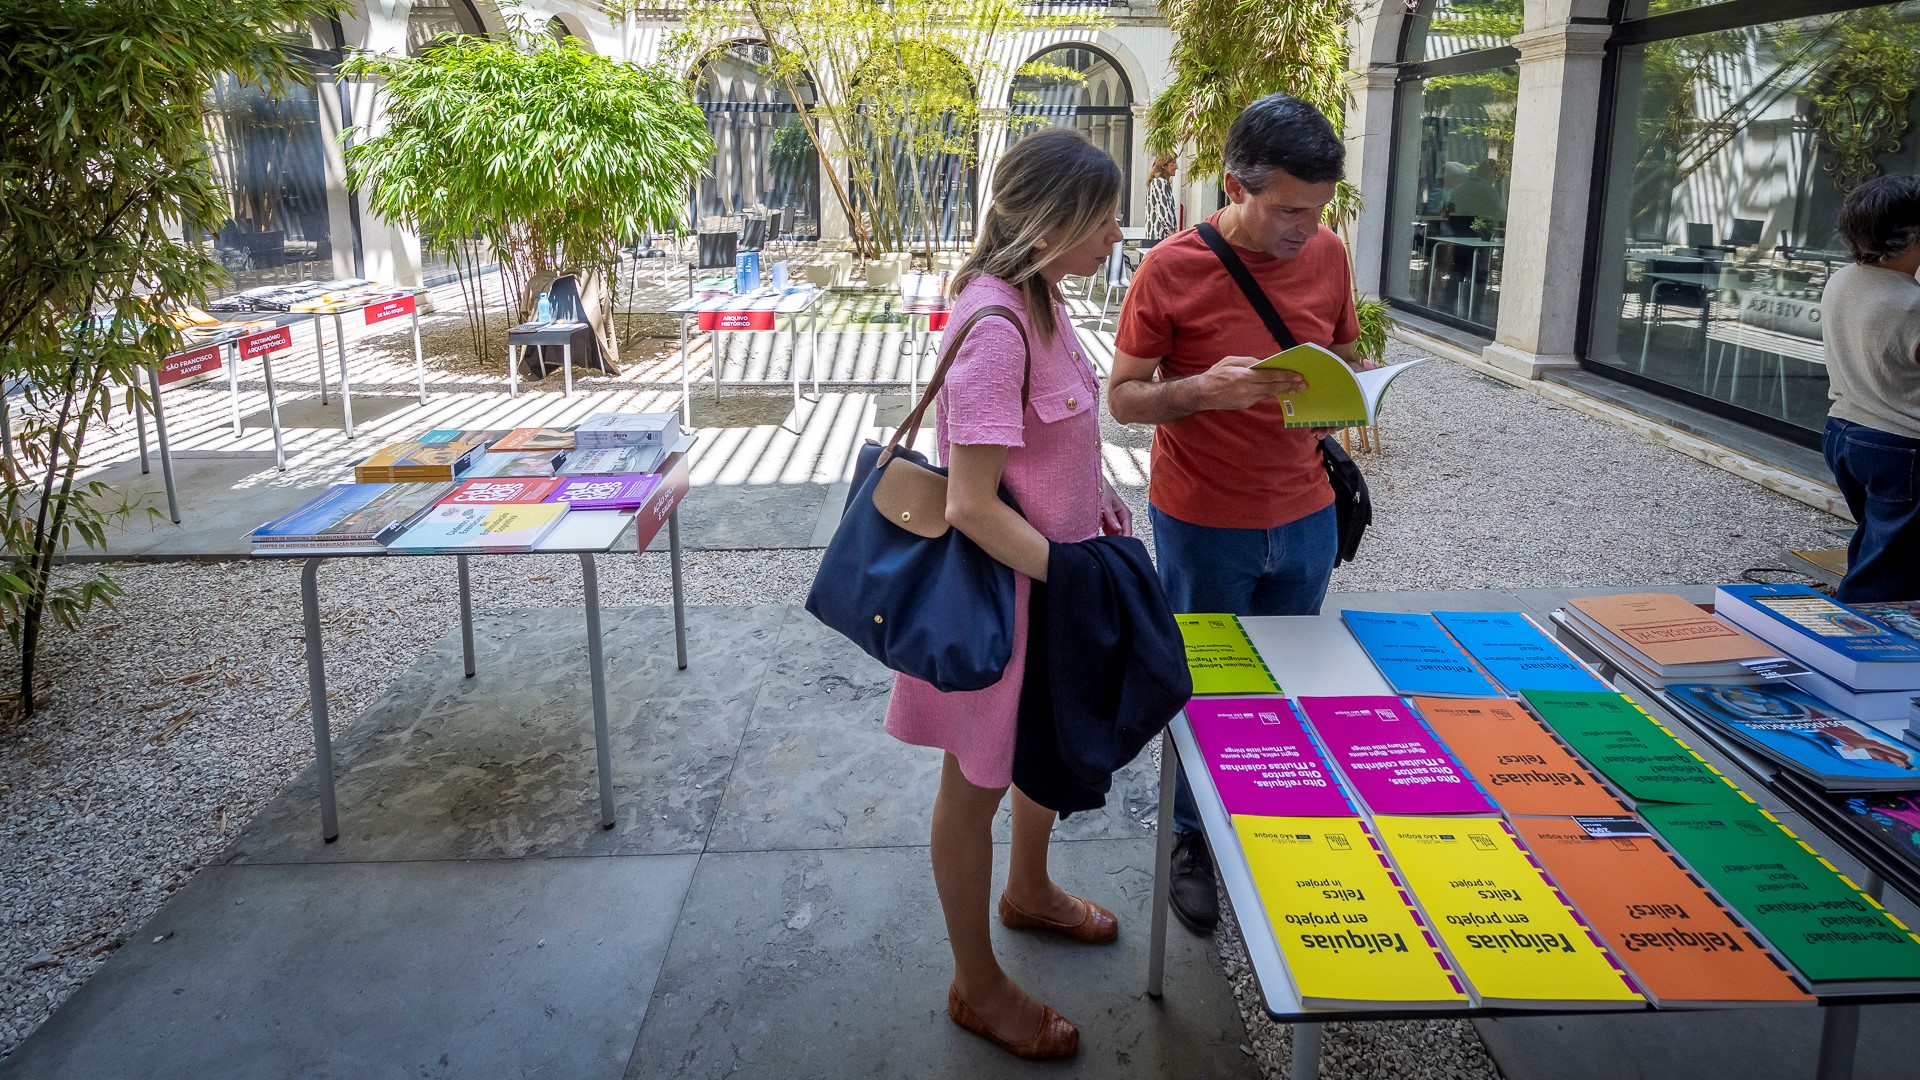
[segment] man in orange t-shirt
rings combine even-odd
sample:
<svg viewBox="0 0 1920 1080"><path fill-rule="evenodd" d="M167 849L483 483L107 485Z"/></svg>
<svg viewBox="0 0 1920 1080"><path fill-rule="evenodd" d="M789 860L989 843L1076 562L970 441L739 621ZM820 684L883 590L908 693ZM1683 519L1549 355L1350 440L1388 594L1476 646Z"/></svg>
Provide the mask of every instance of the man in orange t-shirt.
<svg viewBox="0 0 1920 1080"><path fill-rule="evenodd" d="M1278 396L1306 385L1300 374L1250 367L1281 348L1225 266L1194 228L1174 234L1151 249L1134 278L1120 320L1109 390L1109 410L1121 422L1155 424L1148 497L1159 572L1175 611L1262 615L1317 615L1336 559L1337 535L1333 497L1318 448L1320 430L1288 429ZM1208 220L1241 258L1298 342L1320 344L1359 368L1350 264L1340 238L1320 221L1342 174L1345 150L1330 124L1311 105L1274 93L1248 106L1231 127L1223 152L1228 205ZM1177 781L1171 899L1176 916L1197 932L1211 932L1219 919L1212 862L1185 777Z"/></svg>

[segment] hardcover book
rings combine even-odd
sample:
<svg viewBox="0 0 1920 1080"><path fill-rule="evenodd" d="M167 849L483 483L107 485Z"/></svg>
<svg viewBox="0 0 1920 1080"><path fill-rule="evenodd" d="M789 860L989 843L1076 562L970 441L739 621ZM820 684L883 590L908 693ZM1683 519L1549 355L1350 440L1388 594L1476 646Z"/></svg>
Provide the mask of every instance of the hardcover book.
<svg viewBox="0 0 1920 1080"><path fill-rule="evenodd" d="M1314 1008L1428 1009L1469 1003L1463 986L1365 824L1353 817L1283 817L1235 816L1234 825L1261 901L1301 1003Z"/></svg>
<svg viewBox="0 0 1920 1080"><path fill-rule="evenodd" d="M1815 590L1801 585L1727 585L1716 589L1716 613L1834 680L1854 690L1920 689L1920 642L1835 601Z"/></svg>
<svg viewBox="0 0 1920 1080"><path fill-rule="evenodd" d="M1618 788L1639 804L1654 802L1693 804L1745 804L1748 797L1670 731L1621 694L1611 693L1528 691L1524 699L1560 738Z"/></svg>
<svg viewBox="0 0 1920 1080"><path fill-rule="evenodd" d="M595 414L576 426L573 433L575 447L582 449L605 448L663 443L678 432L679 414L674 412L633 413L622 412L605 412Z"/></svg>
<svg viewBox="0 0 1920 1080"><path fill-rule="evenodd" d="M564 478L553 492L545 497L545 501L567 503L575 510L628 510L640 507L661 481L658 473L641 476L619 476Z"/></svg>
<svg viewBox="0 0 1920 1080"><path fill-rule="evenodd" d="M1340 613L1351 633L1395 692L1404 695L1417 695L1482 698L1499 696L1500 691L1474 663L1466 653L1430 615L1354 611L1344 610Z"/></svg>
<svg viewBox="0 0 1920 1080"><path fill-rule="evenodd" d="M1854 839L1853 849L1869 869L1907 897L1920 896L1920 794L1898 793L1834 794L1826 792L1791 774L1782 774L1775 786L1808 821L1830 836Z"/></svg>
<svg viewBox="0 0 1920 1080"><path fill-rule="evenodd" d="M1920 977L1920 940L1844 875L1758 806L1750 804L1709 806L1647 805L1639 812L1690 867L1820 991L1844 988L1862 990L1894 984L1910 990Z"/></svg>
<svg viewBox="0 0 1920 1080"><path fill-rule="evenodd" d="M1517 612L1433 612L1433 617L1506 692L1517 694L1528 690L1579 690L1608 691L1612 688L1538 627L1527 615Z"/></svg>
<svg viewBox="0 0 1920 1080"><path fill-rule="evenodd" d="M1195 695L1278 694L1282 691L1236 617L1230 614L1180 614L1176 618L1184 643Z"/></svg>
<svg viewBox="0 0 1920 1080"><path fill-rule="evenodd" d="M1740 922L1637 819L1627 818L1624 827L1593 829L1572 818L1532 817L1512 821L1521 839L1629 972L1649 999L1662 1008L1702 1008L1816 1004L1789 967Z"/></svg>
<svg viewBox="0 0 1920 1080"><path fill-rule="evenodd" d="M522 477L545 478L553 476L555 468L565 460L566 452L546 450L531 452L485 452L465 474L470 477Z"/></svg>
<svg viewBox="0 0 1920 1080"><path fill-rule="evenodd" d="M433 429L418 437L417 442L432 444L455 442L465 443L479 448L483 453L493 447L507 432L497 429Z"/></svg>
<svg viewBox="0 0 1920 1080"><path fill-rule="evenodd" d="M363 483L414 481L450 481L470 467L481 451L471 444L455 442L427 443L413 441L391 444L381 448L357 465L355 470L356 480Z"/></svg>
<svg viewBox="0 0 1920 1080"><path fill-rule="evenodd" d="M574 449L575 439L572 429L530 427L513 429L494 443L492 449L500 451L526 451L545 450L564 451Z"/></svg>
<svg viewBox="0 0 1920 1080"><path fill-rule="evenodd" d="M653 472L667 454L664 445L656 443L638 446L606 448L581 447L571 452L557 470L557 475L570 476L609 475L633 475Z"/></svg>
<svg viewBox="0 0 1920 1080"><path fill-rule="evenodd" d="M1725 686L1677 684L1666 689L1670 698L1687 712L1771 760L1798 773L1831 792L1920 790L1920 761L1901 741L1791 686Z"/></svg>
<svg viewBox="0 0 1920 1080"><path fill-rule="evenodd" d="M323 543L384 544L427 511L454 486L448 483L406 483L398 484L338 484L301 507L254 530L249 536L256 546L280 544L307 546Z"/></svg>
<svg viewBox="0 0 1920 1080"><path fill-rule="evenodd" d="M1281 698L1214 698L1192 700L1184 711L1227 814L1272 817L1352 817L1358 813L1288 700Z"/></svg>
<svg viewBox="0 0 1920 1080"><path fill-rule="evenodd" d="M1375 826L1392 861L1480 1005L1519 1008L1633 1008L1646 1002L1615 957L1578 917L1565 898L1523 848L1502 818L1375 817Z"/></svg>
<svg viewBox="0 0 1920 1080"><path fill-rule="evenodd" d="M530 550L556 526L568 511L566 504L507 504L440 504L389 544L389 550L400 553L523 552Z"/></svg>
<svg viewBox="0 0 1920 1080"><path fill-rule="evenodd" d="M1626 652L1643 666L1662 676L1710 676L1751 674L1741 662L1776 657L1779 651L1677 595L1664 593L1641 593L1569 599L1568 613L1615 648Z"/></svg>
<svg viewBox="0 0 1920 1080"><path fill-rule="evenodd" d="M1300 708L1353 791L1373 814L1490 814L1497 811L1488 798L1407 703L1396 697L1306 697L1299 699Z"/></svg>
<svg viewBox="0 0 1920 1080"><path fill-rule="evenodd" d="M1520 704L1509 699L1456 699L1415 697L1412 703L1444 744L1504 812L1510 815L1621 815L1627 811L1605 786Z"/></svg>
<svg viewBox="0 0 1920 1080"><path fill-rule="evenodd" d="M538 503L544 501L561 486L562 481L556 478L512 478L491 477L464 481L440 501L445 505L473 504Z"/></svg>

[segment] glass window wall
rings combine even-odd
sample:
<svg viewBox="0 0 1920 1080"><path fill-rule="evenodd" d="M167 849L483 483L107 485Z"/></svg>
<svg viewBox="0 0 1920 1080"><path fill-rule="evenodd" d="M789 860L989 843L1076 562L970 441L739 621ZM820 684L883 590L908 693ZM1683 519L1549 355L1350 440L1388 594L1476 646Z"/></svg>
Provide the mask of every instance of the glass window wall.
<svg viewBox="0 0 1920 1080"><path fill-rule="evenodd" d="M1818 301L1827 276L1847 259L1832 227L1845 193L1873 175L1920 172L1920 96L1910 92L1920 72L1920 4L1905 3L1625 46L1619 53L1616 114L1595 273L1588 355L1597 364L1719 403L1809 443L1823 424L1828 401Z"/></svg>
<svg viewBox="0 0 1920 1080"><path fill-rule="evenodd" d="M1491 334L1497 320L1501 292L1518 68L1510 66L1408 81L1401 86L1399 122L1387 295L1399 302Z"/></svg>
<svg viewBox="0 0 1920 1080"><path fill-rule="evenodd" d="M310 85L295 85L276 97L258 86L225 75L216 82L209 100L209 150L216 179L228 197L228 217L209 240L214 254L231 274L234 289L244 289L279 281L333 277L336 223L329 207L328 137L323 125L320 94L333 92L331 81L322 77ZM351 245L350 229L342 227L339 243Z"/></svg>

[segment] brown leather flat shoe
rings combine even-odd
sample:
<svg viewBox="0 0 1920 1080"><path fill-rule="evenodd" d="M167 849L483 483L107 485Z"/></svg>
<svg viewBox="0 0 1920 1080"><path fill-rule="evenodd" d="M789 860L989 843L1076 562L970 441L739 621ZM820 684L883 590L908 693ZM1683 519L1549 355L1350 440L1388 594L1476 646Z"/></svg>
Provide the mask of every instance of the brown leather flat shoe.
<svg viewBox="0 0 1920 1080"><path fill-rule="evenodd" d="M1031 1038L1016 1044L994 1033L982 1018L978 1016L959 994L956 986L950 985L948 1003L949 1016L956 1025L987 1040L1006 1052L1025 1060L1040 1061L1064 1060L1076 1055L1078 1047L1078 1032L1076 1027L1043 1003L1039 1027Z"/></svg>
<svg viewBox="0 0 1920 1080"><path fill-rule="evenodd" d="M1111 943L1117 939L1119 930L1117 917L1110 911L1091 901L1078 897L1070 897L1083 907L1085 914L1078 923L1066 924L1030 914L1016 907L1003 892L998 902L998 916L1005 927L1016 930L1033 929L1048 931L1082 943L1095 944Z"/></svg>

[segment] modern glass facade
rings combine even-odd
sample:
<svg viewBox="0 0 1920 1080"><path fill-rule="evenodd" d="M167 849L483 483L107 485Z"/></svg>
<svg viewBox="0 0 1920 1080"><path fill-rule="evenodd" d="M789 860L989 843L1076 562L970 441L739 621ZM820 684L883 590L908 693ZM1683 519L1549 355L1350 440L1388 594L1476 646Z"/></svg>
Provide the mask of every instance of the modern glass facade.
<svg viewBox="0 0 1920 1080"><path fill-rule="evenodd" d="M1848 191L1873 175L1920 172L1920 99L1909 91L1920 72L1920 4L1908 3L1727 28L1630 44L1618 50L1606 193L1594 258L1588 357L1599 367L1738 413L1807 442L1823 425L1828 402L1819 305L1824 282L1847 258L1834 233L1835 216Z"/></svg>

